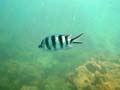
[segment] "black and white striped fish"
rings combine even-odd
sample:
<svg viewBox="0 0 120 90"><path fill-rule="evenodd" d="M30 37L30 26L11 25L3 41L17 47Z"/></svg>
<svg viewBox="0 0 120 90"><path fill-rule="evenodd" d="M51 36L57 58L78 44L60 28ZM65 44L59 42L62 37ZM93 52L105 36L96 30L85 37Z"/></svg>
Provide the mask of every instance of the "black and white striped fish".
<svg viewBox="0 0 120 90"><path fill-rule="evenodd" d="M76 41L74 41L82 35L84 34L82 32L81 34L73 38L70 38L70 35L60 35L62 34L58 35L53 35L45 37L41 42L41 44L37 47L46 49L51 50L56 50L69 47L72 45L70 44L82 44L82 42Z"/></svg>

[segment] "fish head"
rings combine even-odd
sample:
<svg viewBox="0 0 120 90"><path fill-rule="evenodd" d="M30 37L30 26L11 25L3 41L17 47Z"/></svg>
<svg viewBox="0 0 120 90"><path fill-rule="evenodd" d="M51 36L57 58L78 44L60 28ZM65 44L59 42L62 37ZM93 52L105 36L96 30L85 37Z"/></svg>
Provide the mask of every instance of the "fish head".
<svg viewBox="0 0 120 90"><path fill-rule="evenodd" d="M43 39L38 47L39 48L43 48L44 46L44 44Z"/></svg>
<svg viewBox="0 0 120 90"><path fill-rule="evenodd" d="M41 44L37 47L39 48L43 48L43 46Z"/></svg>

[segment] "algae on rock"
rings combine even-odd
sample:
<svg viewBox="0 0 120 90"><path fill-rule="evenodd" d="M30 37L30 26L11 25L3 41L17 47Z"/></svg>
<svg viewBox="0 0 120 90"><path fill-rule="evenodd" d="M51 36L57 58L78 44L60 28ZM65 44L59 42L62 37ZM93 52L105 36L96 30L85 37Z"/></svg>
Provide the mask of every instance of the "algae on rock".
<svg viewBox="0 0 120 90"><path fill-rule="evenodd" d="M120 90L120 85L119 87L120 79L120 63L115 63L108 61L100 61L100 60L98 61L94 59L95 60L91 60L82 65L77 68L76 69L74 72L70 72L68 75L68 79L74 84L77 89L78 90Z"/></svg>

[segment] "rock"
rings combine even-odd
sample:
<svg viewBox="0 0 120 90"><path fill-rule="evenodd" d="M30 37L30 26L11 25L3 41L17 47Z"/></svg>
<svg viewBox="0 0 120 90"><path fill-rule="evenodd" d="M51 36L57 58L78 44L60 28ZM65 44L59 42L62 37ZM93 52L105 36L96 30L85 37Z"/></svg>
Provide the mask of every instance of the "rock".
<svg viewBox="0 0 120 90"><path fill-rule="evenodd" d="M92 62L88 62L86 65L86 67L90 72L95 73L96 71L100 71L98 72L105 74L107 72L104 66L101 65L95 61L90 61Z"/></svg>
<svg viewBox="0 0 120 90"><path fill-rule="evenodd" d="M100 65L99 65L95 62L90 62L86 64L86 67L90 72L94 73L101 68Z"/></svg>

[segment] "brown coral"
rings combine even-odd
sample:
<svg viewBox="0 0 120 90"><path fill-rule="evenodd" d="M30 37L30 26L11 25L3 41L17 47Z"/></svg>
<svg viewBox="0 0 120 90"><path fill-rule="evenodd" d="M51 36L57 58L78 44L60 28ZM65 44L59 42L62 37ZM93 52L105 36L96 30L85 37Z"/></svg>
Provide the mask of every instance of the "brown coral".
<svg viewBox="0 0 120 90"><path fill-rule="evenodd" d="M77 90L120 90L119 84L120 82L120 67L119 69L120 65L119 64L108 61L101 61L103 62L99 61L99 62L95 60L91 60L93 61L89 61L85 63L85 64L78 67L75 71L76 72L72 72L69 76L69 78L74 85L76 86Z"/></svg>

